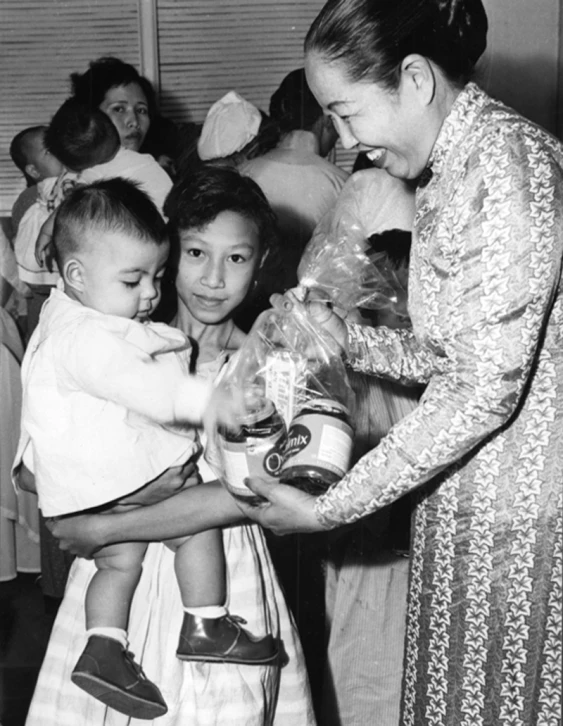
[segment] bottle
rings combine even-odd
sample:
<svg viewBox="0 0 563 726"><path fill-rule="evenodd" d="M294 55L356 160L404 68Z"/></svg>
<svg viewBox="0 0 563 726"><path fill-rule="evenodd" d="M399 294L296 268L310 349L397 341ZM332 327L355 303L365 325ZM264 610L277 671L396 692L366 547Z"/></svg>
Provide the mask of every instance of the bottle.
<svg viewBox="0 0 563 726"><path fill-rule="evenodd" d="M300 410L291 423L287 436L280 479L282 483L289 484L311 494L320 494L342 478L350 467L353 441L353 433L348 408L334 400L321 398L311 400Z"/></svg>
<svg viewBox="0 0 563 726"><path fill-rule="evenodd" d="M277 481L283 460L283 451L286 435L285 423L272 402L268 399L263 399L261 406L241 419L240 431L234 432L223 428L219 428L219 438L224 475L223 482L229 492L238 500L256 506L265 500L261 497L255 494L247 487L244 480L250 477L256 477L269 481Z"/></svg>

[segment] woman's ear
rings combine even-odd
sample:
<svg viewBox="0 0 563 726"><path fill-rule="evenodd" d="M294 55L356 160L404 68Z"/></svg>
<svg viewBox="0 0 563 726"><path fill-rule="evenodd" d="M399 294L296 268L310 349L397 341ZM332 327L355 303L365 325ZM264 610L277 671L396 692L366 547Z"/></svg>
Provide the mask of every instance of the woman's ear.
<svg viewBox="0 0 563 726"><path fill-rule="evenodd" d="M84 270L81 262L75 258L71 258L66 261L63 266L62 276L65 284L72 288L75 292L80 293L84 291Z"/></svg>
<svg viewBox="0 0 563 726"><path fill-rule="evenodd" d="M423 105L429 105L432 101L434 97L436 89L436 77L431 62L424 56L417 54L411 54L403 59L401 66L401 83L410 91L415 94L419 102Z"/></svg>

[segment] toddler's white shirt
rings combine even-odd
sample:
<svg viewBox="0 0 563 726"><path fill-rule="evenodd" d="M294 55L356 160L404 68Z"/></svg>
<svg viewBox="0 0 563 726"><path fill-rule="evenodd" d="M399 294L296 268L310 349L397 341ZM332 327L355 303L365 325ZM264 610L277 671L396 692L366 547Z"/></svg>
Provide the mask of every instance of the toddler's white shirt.
<svg viewBox="0 0 563 726"><path fill-rule="evenodd" d="M143 154L128 149L120 148L115 156L111 161L88 168L80 173L77 180L79 183L88 184L105 179L120 177L138 183L144 192L148 194L161 213L167 195L172 187L172 181L167 173L150 154Z"/></svg>
<svg viewBox="0 0 563 726"><path fill-rule="evenodd" d="M35 475L40 507L45 517L80 511L118 499L138 489L173 465L185 462L200 447L194 425L179 426L167 425L174 420L175 411L199 422L210 395L213 384L188 373L190 347L185 334L162 323L147 324L97 312L74 301L60 290L54 289L42 310L39 323L31 338L22 363L23 398L21 432L14 468L23 460Z"/></svg>

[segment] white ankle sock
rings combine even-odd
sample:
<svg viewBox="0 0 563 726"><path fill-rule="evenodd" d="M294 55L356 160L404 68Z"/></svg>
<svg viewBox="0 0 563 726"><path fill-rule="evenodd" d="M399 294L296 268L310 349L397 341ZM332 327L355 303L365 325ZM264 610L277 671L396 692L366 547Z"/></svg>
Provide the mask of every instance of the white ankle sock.
<svg viewBox="0 0 563 726"><path fill-rule="evenodd" d="M87 630L86 634L88 638L93 635L96 635L111 638L117 641L122 645L124 649L127 649L128 642L127 637L127 632L122 629L114 627L95 627Z"/></svg>
<svg viewBox="0 0 563 726"><path fill-rule="evenodd" d="M227 615L228 612L225 606L203 606L199 607L183 607L184 612L194 615L194 616L211 619L217 619Z"/></svg>

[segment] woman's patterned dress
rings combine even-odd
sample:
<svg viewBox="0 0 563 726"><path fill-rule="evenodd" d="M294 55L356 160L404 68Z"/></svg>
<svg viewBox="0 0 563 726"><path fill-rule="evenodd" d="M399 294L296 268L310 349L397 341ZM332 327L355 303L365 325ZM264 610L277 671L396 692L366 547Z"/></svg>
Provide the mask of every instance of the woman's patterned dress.
<svg viewBox="0 0 563 726"><path fill-rule="evenodd" d="M354 521L416 488L419 498L414 531L402 711L402 726L555 726L561 724L563 411L563 298L560 291L563 248L563 148L557 140L482 92L475 84L468 84L458 97L435 142L425 186L417 189L415 229L409 281L409 307L414 333L349 326L350 364L356 369L396 379L429 382L418 407L397 425L341 482L316 501L317 516L328 528Z"/></svg>

